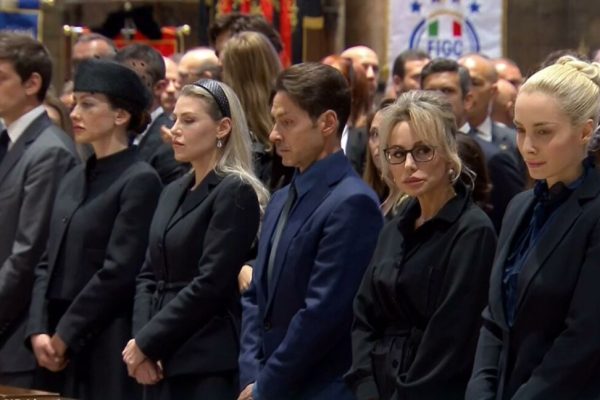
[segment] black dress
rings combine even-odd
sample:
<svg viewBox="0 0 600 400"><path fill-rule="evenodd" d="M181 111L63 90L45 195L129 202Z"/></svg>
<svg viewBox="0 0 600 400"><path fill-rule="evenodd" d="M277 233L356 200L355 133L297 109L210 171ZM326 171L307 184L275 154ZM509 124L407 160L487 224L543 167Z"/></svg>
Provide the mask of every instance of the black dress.
<svg viewBox="0 0 600 400"><path fill-rule="evenodd" d="M30 346L30 336L41 333L56 334L68 345L67 355L70 361L63 374L55 374L52 384L62 395L84 399L138 399L142 391L135 381L128 377L125 365L121 359L121 352L131 335L131 319L136 276L143 263L150 223L162 186L158 175L147 163L138 160L135 150L128 149L101 159L92 156L85 165L78 166L65 177L59 189L52 214L47 254L37 267L27 332L26 344Z"/></svg>
<svg viewBox="0 0 600 400"><path fill-rule="evenodd" d="M485 305L489 273L493 259L496 241L494 227L483 211L473 203L467 190L459 183L456 195L434 217L415 230L415 222L421 212L417 199L407 200L393 220L387 223L382 232L370 266L366 273L354 303L355 317L352 334L353 356L352 368L345 378L359 399L462 399L471 369L481 320L480 314Z"/></svg>
<svg viewBox="0 0 600 400"><path fill-rule="evenodd" d="M213 170L194 190L190 190L194 182L193 174L186 175L165 188L152 221L147 257L138 279L134 316L134 334L136 342L143 353L153 361L162 361L165 378L157 384L146 387L145 399L183 399L224 400L237 398L238 390L237 377L239 345L239 327L241 310L237 277L241 267L247 259L259 226L260 210L257 196L253 188L235 175L219 175Z"/></svg>

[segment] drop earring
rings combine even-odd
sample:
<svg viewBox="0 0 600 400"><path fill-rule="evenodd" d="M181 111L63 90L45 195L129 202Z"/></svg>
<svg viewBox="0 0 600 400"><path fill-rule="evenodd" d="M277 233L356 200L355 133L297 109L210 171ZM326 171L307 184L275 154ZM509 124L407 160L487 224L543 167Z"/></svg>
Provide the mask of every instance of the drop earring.
<svg viewBox="0 0 600 400"><path fill-rule="evenodd" d="M217 140L216 147L220 149L223 147L223 143L222 139L218 138Z"/></svg>

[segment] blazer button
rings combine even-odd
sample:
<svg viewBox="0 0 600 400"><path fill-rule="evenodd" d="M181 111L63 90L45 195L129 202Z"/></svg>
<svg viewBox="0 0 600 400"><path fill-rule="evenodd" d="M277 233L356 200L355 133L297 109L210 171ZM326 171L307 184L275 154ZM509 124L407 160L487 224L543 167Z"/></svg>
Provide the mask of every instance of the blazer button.
<svg viewBox="0 0 600 400"><path fill-rule="evenodd" d="M393 360L392 362L392 366L393 368L397 368L399 364L400 363L396 360Z"/></svg>
<svg viewBox="0 0 600 400"><path fill-rule="evenodd" d="M263 326L265 331L269 331L270 330L272 326L270 321L265 321Z"/></svg>
<svg viewBox="0 0 600 400"><path fill-rule="evenodd" d="M62 222L63 224L67 222L68 218L67 220L67 217L63 217L62 220Z"/></svg>

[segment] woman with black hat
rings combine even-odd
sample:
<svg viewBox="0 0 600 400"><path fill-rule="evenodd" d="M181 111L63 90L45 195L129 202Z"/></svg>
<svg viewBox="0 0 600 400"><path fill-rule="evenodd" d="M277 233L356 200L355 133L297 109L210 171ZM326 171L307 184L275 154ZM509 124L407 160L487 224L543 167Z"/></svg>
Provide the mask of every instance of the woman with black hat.
<svg viewBox="0 0 600 400"><path fill-rule="evenodd" d="M240 304L237 276L243 263L250 258L249 252L257 233L261 211L268 199L268 192L252 172L251 145L246 120L237 96L227 85L211 80L202 80L184 87L174 109L175 124L172 128L174 153L177 161L191 163L194 172L165 187L151 225L148 254L137 283L134 313L134 337L123 351L123 358L131 375L145 386L145 399L188 399L219 400L236 399L238 391L237 382Z"/></svg>
<svg viewBox="0 0 600 400"><path fill-rule="evenodd" d="M150 222L162 187L158 176L152 167L137 159L135 150L128 147L130 134L143 131L149 120L146 111L150 96L136 73L126 67L110 61L90 60L79 65L74 82L74 96L76 104L71 114L75 141L92 145L94 153L89 160L66 175L59 188L51 220L49 240L46 256L36 269L27 335L30 344L40 366L55 373L47 384L64 395L84 399L133 399L141 397L141 388L127 376L127 372L120 359L120 352L131 333L131 316L136 278L144 259Z"/></svg>

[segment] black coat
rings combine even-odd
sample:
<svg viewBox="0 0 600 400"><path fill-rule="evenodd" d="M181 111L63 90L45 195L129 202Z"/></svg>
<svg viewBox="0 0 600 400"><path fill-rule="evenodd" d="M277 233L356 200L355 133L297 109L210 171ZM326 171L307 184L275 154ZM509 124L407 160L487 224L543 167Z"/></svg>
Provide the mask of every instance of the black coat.
<svg viewBox="0 0 600 400"><path fill-rule="evenodd" d="M366 128L348 128L348 140L345 151L346 156L351 163L353 168L359 176L362 176L365 167L368 137L368 133L366 132Z"/></svg>
<svg viewBox="0 0 600 400"><path fill-rule="evenodd" d="M132 393L134 382L128 375L120 354L130 337L135 280L143 263L150 221L162 187L158 175L148 164L139 160L133 150L129 149L99 160L92 157L88 162L73 169L61 183L51 216L49 240L46 255L37 267L26 337L27 346L32 335L41 333L56 334L67 344L70 363L66 370L69 382L62 394L90 399L97 398L124 398Z"/></svg>
<svg viewBox="0 0 600 400"><path fill-rule="evenodd" d="M173 150L171 146L163 141L161 135L161 126L171 127L173 122L166 113L162 113L149 125L148 130L138 145L139 157L150 164L158 173L162 181L165 185L177 179L191 169L190 165L186 163L180 163L175 160Z"/></svg>
<svg viewBox="0 0 600 400"><path fill-rule="evenodd" d="M138 277L134 316L134 335L139 348L152 360L162 361L166 378L189 374L206 374L236 371L238 363L240 303L237 276L248 255L259 226L260 212L256 193L252 187L233 175L219 176L213 170L193 192L189 190L194 180L193 174L187 175L165 188L152 221L148 251L142 271Z"/></svg>
<svg viewBox="0 0 600 400"><path fill-rule="evenodd" d="M415 221L420 214L420 208L416 199L407 200L392 221L388 222L381 233L375 253L355 299L355 320L352 331L353 359L352 367L346 378L359 400L374 399L462 399L470 373L481 321L480 314L485 305L487 285L496 243L496 235L490 220L481 209L473 203L468 192L461 186L456 197L450 200L435 217L415 230Z"/></svg>
<svg viewBox="0 0 600 400"><path fill-rule="evenodd" d="M594 169L589 171L583 182L554 213L551 226L540 238L538 244L527 258L518 278L517 306L512 328L507 325L503 303L502 277L511 242L523 221L527 218L534 201L533 191L528 191L515 197L508 207L499 239L498 251L490 281L489 305L483 313L484 321L479 340L473 373L467 392L467 399L528 399L600 399L600 267L600 173Z"/></svg>

